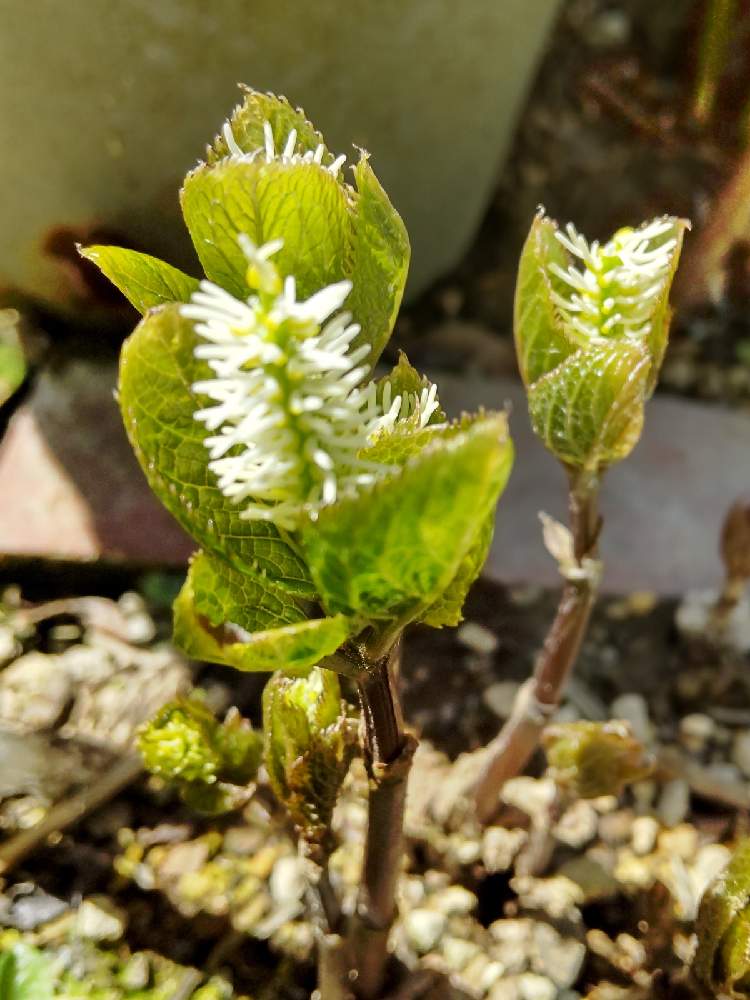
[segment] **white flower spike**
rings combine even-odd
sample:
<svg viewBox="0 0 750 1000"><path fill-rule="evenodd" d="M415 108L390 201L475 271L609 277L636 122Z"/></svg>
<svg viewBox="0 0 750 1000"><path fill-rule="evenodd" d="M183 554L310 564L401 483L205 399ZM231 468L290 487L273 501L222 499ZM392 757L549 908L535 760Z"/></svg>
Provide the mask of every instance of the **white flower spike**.
<svg viewBox="0 0 750 1000"><path fill-rule="evenodd" d="M381 406L377 402L374 382L362 389L361 384L370 369L361 363L369 351L369 344L350 349L360 329L348 313L340 311L352 287L347 280L323 288L305 301L297 301L294 277L283 281L270 258L283 246L280 239L257 248L244 234L238 240L248 262L247 283L254 293L242 302L211 282L204 281L180 313L195 322L195 331L203 340L195 349L196 357L207 362L216 377L193 384L193 390L214 402L194 414L210 433L204 441L210 455L209 469L217 476L220 489L232 501L243 506L243 518L271 520L284 529L295 530L304 511L314 517L319 508L391 471L389 467L359 459L358 454L381 430L392 430L397 421L418 412L420 426L425 426L437 406L436 387L393 399L390 384L385 385Z"/></svg>
<svg viewBox="0 0 750 1000"><path fill-rule="evenodd" d="M653 221L637 230L626 228L620 230L603 246L596 241L590 244L569 222L564 232L558 231L554 234L564 248L582 263L582 269L572 265L565 269L553 262L549 266L549 271L565 285L552 290L552 297L563 323L575 338L582 336L588 341L605 341L613 336L639 340L649 334L654 311L670 274L677 241L675 235L675 220L665 217Z"/></svg>

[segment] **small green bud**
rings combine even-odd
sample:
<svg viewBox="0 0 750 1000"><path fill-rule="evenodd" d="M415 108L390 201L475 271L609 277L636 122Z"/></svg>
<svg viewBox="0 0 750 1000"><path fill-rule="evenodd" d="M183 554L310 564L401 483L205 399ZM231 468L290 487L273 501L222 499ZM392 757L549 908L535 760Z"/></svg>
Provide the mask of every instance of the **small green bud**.
<svg viewBox="0 0 750 1000"><path fill-rule="evenodd" d="M222 782L238 785L246 784L254 777L260 762L261 738L234 710L230 710L225 721L221 724L202 703L195 699L185 699L168 703L138 733L138 747L148 771L166 780L184 783L196 783L207 786Z"/></svg>
<svg viewBox="0 0 750 1000"><path fill-rule="evenodd" d="M264 761L274 793L287 810L296 828L307 841L319 843L326 837L340 787L346 775L354 749L352 726L342 702L338 677L331 671L314 667L306 677L293 679L280 672L274 674L264 690L263 701L264 732L265 738Z"/></svg>
<svg viewBox="0 0 750 1000"><path fill-rule="evenodd" d="M693 971L698 980L714 995L732 998L750 998L750 839L744 839L737 848L727 867L706 889L700 905L696 927L698 945L693 964Z"/></svg>
<svg viewBox="0 0 750 1000"><path fill-rule="evenodd" d="M548 726L542 737L552 776L562 786L568 788L581 798L594 798L605 795L618 795L628 783L643 779L651 772L653 765L642 744L634 738L627 723L620 721L611 721L604 723L582 721Z"/></svg>

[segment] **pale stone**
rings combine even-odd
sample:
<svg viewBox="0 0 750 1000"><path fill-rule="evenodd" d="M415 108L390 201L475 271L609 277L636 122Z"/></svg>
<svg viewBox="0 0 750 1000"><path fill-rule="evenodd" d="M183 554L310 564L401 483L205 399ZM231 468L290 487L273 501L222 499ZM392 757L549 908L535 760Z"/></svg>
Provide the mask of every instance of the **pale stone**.
<svg viewBox="0 0 750 1000"><path fill-rule="evenodd" d="M681 778L676 778L664 784L659 800L657 810L662 823L668 827L674 827L681 823L688 814L690 806L690 788L688 782Z"/></svg>
<svg viewBox="0 0 750 1000"><path fill-rule="evenodd" d="M514 706L520 686L519 682L511 681L498 681L488 686L482 693L482 699L487 707L500 719L505 720L510 716Z"/></svg>
<svg viewBox="0 0 750 1000"><path fill-rule="evenodd" d="M496 651L499 644L498 639L493 631L477 622L466 621L457 629L457 638L463 645L480 654L490 655Z"/></svg>
<svg viewBox="0 0 750 1000"><path fill-rule="evenodd" d="M104 896L93 896L83 901L77 910L75 925L77 933L82 937L97 941L118 941L124 933L127 919L124 911L114 905Z"/></svg>
<svg viewBox="0 0 750 1000"><path fill-rule="evenodd" d="M403 923L408 942L418 954L423 955L433 950L439 943L447 927L447 918L445 914L436 910L424 908L415 908L407 913L404 918Z"/></svg>
<svg viewBox="0 0 750 1000"><path fill-rule="evenodd" d="M611 704L610 709L612 717L616 719L621 719L629 723L634 736L644 744L649 744L653 739L653 727L650 720L647 702L642 695L635 693L626 693L616 698Z"/></svg>
<svg viewBox="0 0 750 1000"><path fill-rule="evenodd" d="M633 849L637 855L645 855L650 853L654 848L659 830L659 823L652 816L640 816L633 821L631 837Z"/></svg>

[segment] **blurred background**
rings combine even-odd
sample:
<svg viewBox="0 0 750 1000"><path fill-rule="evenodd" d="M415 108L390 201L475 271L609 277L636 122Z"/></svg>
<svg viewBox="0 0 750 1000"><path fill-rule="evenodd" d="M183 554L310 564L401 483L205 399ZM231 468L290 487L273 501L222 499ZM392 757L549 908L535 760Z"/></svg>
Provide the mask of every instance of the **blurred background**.
<svg viewBox="0 0 750 1000"><path fill-rule="evenodd" d="M499 579L555 582L555 569L541 545L536 511L562 512L559 473L527 429L512 345L512 300L518 254L537 205L594 238L665 212L693 220L677 282L672 343L642 445L608 481L607 588L646 586L668 593L717 578L716 534L723 509L745 488L750 390L750 255L750 12L746 0L621 0L466 0L458 10L449 0L359 0L302 5L230 0L58 4L37 0L30 15L26 4L0 0L0 125L4 139L0 170L3 210L0 237L0 303L18 311L4 314L1 343L0 548L10 577L41 556L79 574L87 567L181 566L192 546L151 498L126 444L112 396L118 348L137 317L116 291L75 253L77 242L113 242L145 250L199 274L177 206L180 182L239 98L237 82L282 93L306 110L338 153L363 145L410 232L414 252L406 301L385 361L401 349L438 379L450 410L511 402L520 458L503 504L488 573Z"/></svg>

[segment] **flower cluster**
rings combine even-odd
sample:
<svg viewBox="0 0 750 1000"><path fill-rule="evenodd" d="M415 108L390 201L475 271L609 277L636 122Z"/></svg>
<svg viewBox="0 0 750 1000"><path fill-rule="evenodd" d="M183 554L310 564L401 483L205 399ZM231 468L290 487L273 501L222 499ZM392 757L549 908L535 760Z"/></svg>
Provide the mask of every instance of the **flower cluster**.
<svg viewBox="0 0 750 1000"><path fill-rule="evenodd" d="M378 432L391 431L399 420L417 416L417 424L424 427L438 406L435 385L419 392L394 396L389 382L384 385L379 401L375 384L361 385L370 368L362 364L370 345L352 346L360 329L347 312L340 311L352 287L348 280L325 287L305 301L297 301L294 277L283 279L270 258L283 245L277 240L257 248L245 235L239 241L248 262L247 282L252 294L243 302L214 284L204 280L181 312L192 321L201 340L194 354L209 365L215 377L195 383L192 390L213 400L213 405L198 410L194 416L211 432L204 441L211 458L209 465L224 495L243 507L243 518L271 520L284 529L295 530L303 510L314 516L319 508L391 471L388 467L358 457Z"/></svg>
<svg viewBox="0 0 750 1000"><path fill-rule="evenodd" d="M554 284L552 297L564 326L575 336L583 335L588 341L614 337L639 339L649 334L654 311L671 273L676 243L674 219L665 217L654 221L637 230L626 228L620 230L604 245L594 242L590 244L569 222L564 232L558 231L554 234L564 248L582 263L582 270L572 264L565 269L556 263L549 264L549 270L559 281Z"/></svg>

